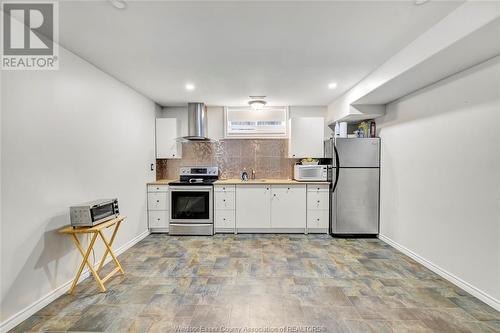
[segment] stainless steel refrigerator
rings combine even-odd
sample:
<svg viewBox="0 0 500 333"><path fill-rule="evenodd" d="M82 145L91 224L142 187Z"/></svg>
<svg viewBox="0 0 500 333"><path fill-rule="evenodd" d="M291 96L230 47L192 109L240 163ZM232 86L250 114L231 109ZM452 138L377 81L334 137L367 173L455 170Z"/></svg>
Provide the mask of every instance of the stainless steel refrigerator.
<svg viewBox="0 0 500 333"><path fill-rule="evenodd" d="M377 235L379 230L380 164L380 138L333 138L325 142L325 158L332 158L332 173L330 225L330 230L333 235Z"/></svg>

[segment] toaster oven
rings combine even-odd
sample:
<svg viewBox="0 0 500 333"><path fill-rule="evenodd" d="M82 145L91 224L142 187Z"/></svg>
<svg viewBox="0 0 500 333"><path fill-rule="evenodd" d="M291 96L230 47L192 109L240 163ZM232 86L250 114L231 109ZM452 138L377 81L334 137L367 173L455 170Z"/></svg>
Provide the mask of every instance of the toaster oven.
<svg viewBox="0 0 500 333"><path fill-rule="evenodd" d="M294 179L298 181L328 181L328 165L294 165Z"/></svg>
<svg viewBox="0 0 500 333"><path fill-rule="evenodd" d="M90 227L111 219L117 217L119 214L118 203L118 199L101 199L97 200L70 207L70 219L72 227L84 227L82 226Z"/></svg>

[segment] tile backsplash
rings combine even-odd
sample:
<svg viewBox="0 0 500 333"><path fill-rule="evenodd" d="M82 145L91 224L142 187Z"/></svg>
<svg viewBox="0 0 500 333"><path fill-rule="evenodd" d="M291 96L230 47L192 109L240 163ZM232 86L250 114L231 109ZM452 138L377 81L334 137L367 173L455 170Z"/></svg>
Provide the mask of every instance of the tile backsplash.
<svg viewBox="0 0 500 333"><path fill-rule="evenodd" d="M157 159L157 180L162 179L178 179L179 167L184 166L219 166L220 179L240 178L240 172L245 168L251 177L251 171L255 170L257 178L290 179L293 177L293 166L297 160L287 158L288 146L288 139L231 139L212 142L188 142L182 144L182 158L165 160L161 159Z"/></svg>

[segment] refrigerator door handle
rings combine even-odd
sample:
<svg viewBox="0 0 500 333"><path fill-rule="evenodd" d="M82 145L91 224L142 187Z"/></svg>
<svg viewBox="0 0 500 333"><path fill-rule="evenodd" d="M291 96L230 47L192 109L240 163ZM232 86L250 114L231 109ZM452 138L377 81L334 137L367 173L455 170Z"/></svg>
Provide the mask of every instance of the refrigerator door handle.
<svg viewBox="0 0 500 333"><path fill-rule="evenodd" d="M333 146L334 151L335 155L335 162L336 160L335 167L336 168L335 175L335 181L332 189L332 193L334 193L338 183L340 167L339 164L339 157L338 152L335 146Z"/></svg>

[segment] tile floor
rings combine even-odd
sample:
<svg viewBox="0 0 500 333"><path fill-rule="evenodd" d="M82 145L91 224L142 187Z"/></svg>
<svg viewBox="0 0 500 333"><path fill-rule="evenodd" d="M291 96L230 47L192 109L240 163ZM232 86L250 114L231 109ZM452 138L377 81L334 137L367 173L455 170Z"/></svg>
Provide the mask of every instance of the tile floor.
<svg viewBox="0 0 500 333"><path fill-rule="evenodd" d="M489 307L384 243L376 239L334 239L326 235L217 235L213 237L172 237L160 234L149 236L119 257L127 275L115 277L108 284L109 288L106 293L99 293L91 277L79 284L76 296L64 295L16 327L13 332L37 331L196 332L225 329L234 332L298 332L500 332L500 313Z"/></svg>

